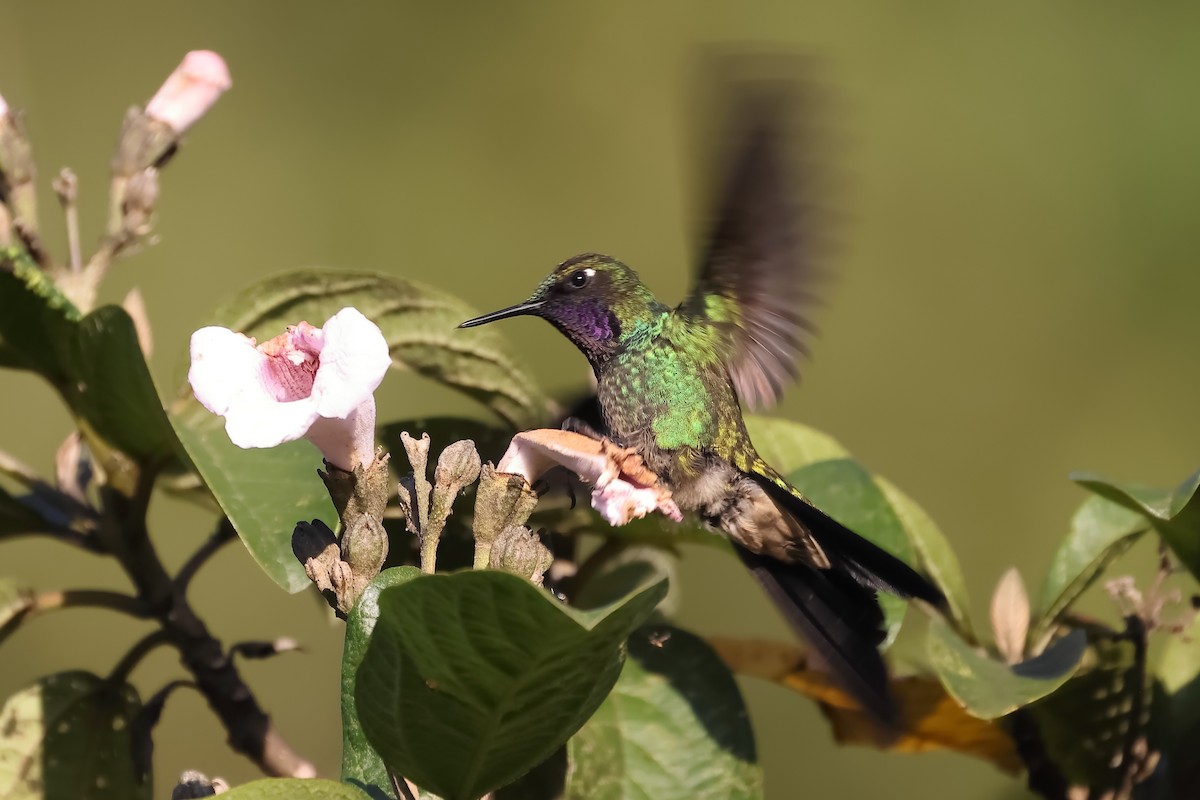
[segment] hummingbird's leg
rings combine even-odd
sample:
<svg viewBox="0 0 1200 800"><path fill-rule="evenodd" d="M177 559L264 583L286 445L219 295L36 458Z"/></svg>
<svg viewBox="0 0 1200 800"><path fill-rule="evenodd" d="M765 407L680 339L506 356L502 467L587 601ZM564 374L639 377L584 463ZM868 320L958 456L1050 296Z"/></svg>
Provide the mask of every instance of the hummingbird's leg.
<svg viewBox="0 0 1200 800"><path fill-rule="evenodd" d="M572 509L576 506L577 500L575 488L578 481L568 471L562 468L553 468L531 484L531 489L536 493L539 499L543 497L555 488L563 488L570 499L570 505Z"/></svg>

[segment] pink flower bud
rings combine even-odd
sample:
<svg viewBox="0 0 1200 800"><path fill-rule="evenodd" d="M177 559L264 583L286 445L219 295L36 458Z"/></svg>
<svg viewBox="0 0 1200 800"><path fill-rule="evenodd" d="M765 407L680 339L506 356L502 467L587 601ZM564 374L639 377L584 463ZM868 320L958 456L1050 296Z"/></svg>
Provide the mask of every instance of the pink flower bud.
<svg viewBox="0 0 1200 800"><path fill-rule="evenodd" d="M215 51L190 51L145 107L145 113L150 117L166 123L177 133L181 134L193 125L213 105L223 92L231 87L231 80L225 61Z"/></svg>
<svg viewBox="0 0 1200 800"><path fill-rule="evenodd" d="M188 379L198 400L210 411L226 418L226 430L234 444L244 448L270 447L304 437L315 443L329 463L350 472L356 465L367 466L373 459L376 410L373 394L391 363L388 345L378 327L354 308L344 308L318 328L303 322L259 346L250 338L219 326L201 328L191 338L191 364Z"/></svg>
<svg viewBox="0 0 1200 800"><path fill-rule="evenodd" d="M1 94L0 97L0 117L4 117L8 111L8 106L5 100Z"/></svg>

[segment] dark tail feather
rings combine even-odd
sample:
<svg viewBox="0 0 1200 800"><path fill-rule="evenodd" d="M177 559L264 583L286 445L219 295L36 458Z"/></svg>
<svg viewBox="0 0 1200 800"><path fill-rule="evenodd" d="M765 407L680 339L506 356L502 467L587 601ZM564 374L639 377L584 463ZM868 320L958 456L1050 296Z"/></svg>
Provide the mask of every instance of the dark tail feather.
<svg viewBox="0 0 1200 800"><path fill-rule="evenodd" d="M842 525L777 481L771 476L751 474L752 478L762 487L777 505L788 512L808 530L829 557L833 571L842 571L854 578L860 585L874 590L885 591L903 598L917 598L944 610L946 601L943 593L925 577L896 557Z"/></svg>
<svg viewBox="0 0 1200 800"><path fill-rule="evenodd" d="M778 475L750 473L779 508L799 522L819 544L830 561L830 569L820 569L804 563L786 563L736 547L740 556L796 631L820 655L835 676L868 714L890 729L897 722L896 709L888 687L887 669L877 648L885 636L883 615L875 592L884 591L906 598L918 598L939 608L945 608L945 596L936 586L901 560L837 522L804 499Z"/></svg>
<svg viewBox="0 0 1200 800"><path fill-rule="evenodd" d="M795 630L814 650L835 677L868 714L887 727L893 727L897 720L896 711L888 686L887 670L877 647L884 637L882 613L873 590L862 585L849 575L831 570L823 570L801 563L786 563L751 552L736 544L736 551Z"/></svg>

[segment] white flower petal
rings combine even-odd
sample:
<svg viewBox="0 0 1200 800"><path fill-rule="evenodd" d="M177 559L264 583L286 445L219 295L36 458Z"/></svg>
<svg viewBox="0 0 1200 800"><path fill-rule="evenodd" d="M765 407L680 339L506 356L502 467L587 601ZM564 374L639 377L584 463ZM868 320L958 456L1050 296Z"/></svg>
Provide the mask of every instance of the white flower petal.
<svg viewBox="0 0 1200 800"><path fill-rule="evenodd" d="M228 412L236 397L249 391L259 393L263 402L272 401L261 381L261 371L266 357L255 348L253 340L243 335L221 327L212 326L197 330L192 336L190 347L191 363L187 377L197 398L203 406L213 413L223 416Z"/></svg>
<svg viewBox="0 0 1200 800"><path fill-rule="evenodd" d="M602 454L602 447L599 441L570 431L554 429L536 429L516 434L497 466L499 472L521 474L530 484L551 468L561 465L575 473L583 480L589 483L597 483L605 472L614 470L609 458Z"/></svg>
<svg viewBox="0 0 1200 800"><path fill-rule="evenodd" d="M319 417L313 422L305 437L320 449L325 460L346 471L352 471L357 464L365 466L374 460L376 407L373 396L368 396L367 400L359 406L345 419L334 419Z"/></svg>
<svg viewBox="0 0 1200 800"><path fill-rule="evenodd" d="M617 478L602 487L598 487L592 492L591 504L611 525L618 526L626 524L632 520L641 518L654 511L659 511L676 521L681 521L682 517L675 503L663 494L661 489L654 487L641 487Z"/></svg>
<svg viewBox="0 0 1200 800"><path fill-rule="evenodd" d="M320 365L314 380L312 392L318 403L318 411L322 417L345 418L375 392L391 363L388 345L379 328L354 308L348 307L342 309L329 319L322 328L324 341L320 354Z"/></svg>
<svg viewBox="0 0 1200 800"><path fill-rule="evenodd" d="M391 363L388 347L378 327L353 308L345 308L329 319L324 329L301 322L281 335L256 346L253 340L223 328L211 327L198 330L192 337L192 363L188 378L198 399L209 410L225 417L228 437L241 448L270 447L306 436L318 446L331 464L346 470L372 462L374 455L375 391Z"/></svg>
<svg viewBox="0 0 1200 800"><path fill-rule="evenodd" d="M273 400L264 403L255 392L247 391L236 397L226 416L226 431L233 443L242 448L267 448L304 437L319 416L312 398L292 402L280 403Z"/></svg>

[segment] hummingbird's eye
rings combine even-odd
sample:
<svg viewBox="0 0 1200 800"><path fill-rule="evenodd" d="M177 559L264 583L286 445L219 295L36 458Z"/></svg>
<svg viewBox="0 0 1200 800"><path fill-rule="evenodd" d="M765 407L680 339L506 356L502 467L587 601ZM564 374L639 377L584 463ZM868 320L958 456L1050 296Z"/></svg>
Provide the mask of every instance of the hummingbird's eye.
<svg viewBox="0 0 1200 800"><path fill-rule="evenodd" d="M571 289L580 289L587 285L591 278L595 273L595 269L587 268L572 273L568 280L568 287Z"/></svg>

